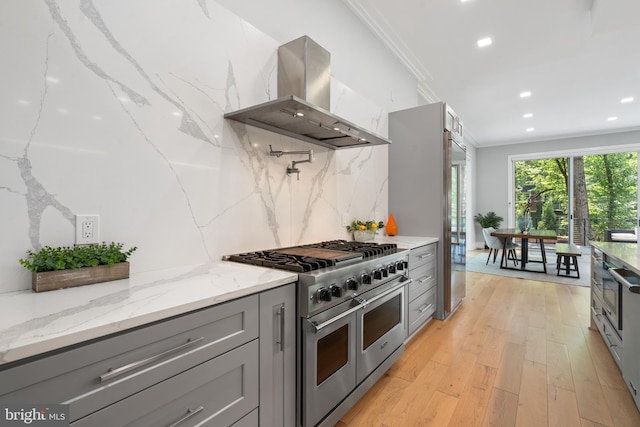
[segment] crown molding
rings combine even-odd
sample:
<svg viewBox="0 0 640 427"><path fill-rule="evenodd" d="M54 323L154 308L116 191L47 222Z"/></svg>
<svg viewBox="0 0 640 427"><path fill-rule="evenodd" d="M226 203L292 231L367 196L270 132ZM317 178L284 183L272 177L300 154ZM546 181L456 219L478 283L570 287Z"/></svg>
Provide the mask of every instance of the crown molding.
<svg viewBox="0 0 640 427"><path fill-rule="evenodd" d="M345 2L355 15L359 17L372 32L383 42L418 81L418 92L430 103L441 101L426 82L434 79L428 70L412 53L403 41L396 35L383 17L379 15L373 17L375 11L368 10L359 0L345 0Z"/></svg>

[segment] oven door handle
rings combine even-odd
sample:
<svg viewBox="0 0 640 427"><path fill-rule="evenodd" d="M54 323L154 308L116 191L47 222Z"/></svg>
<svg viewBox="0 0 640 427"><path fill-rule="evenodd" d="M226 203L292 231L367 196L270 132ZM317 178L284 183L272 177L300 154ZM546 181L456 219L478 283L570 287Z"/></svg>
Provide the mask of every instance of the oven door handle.
<svg viewBox="0 0 640 427"><path fill-rule="evenodd" d="M347 316L353 313L362 308L364 308L366 301L364 303L360 303L356 306L349 309L337 315L326 321L321 323L317 323L308 319L307 320L310 325L314 328L315 332L318 332L326 327Z"/></svg>
<svg viewBox="0 0 640 427"><path fill-rule="evenodd" d="M357 311L362 308L364 308L369 304L383 297L412 282L414 279L407 279L408 280L401 281L398 285L391 288L378 295L375 296L369 300L366 300L359 297L353 299L360 303L356 306L351 308L335 316L324 322L320 323L307 319L308 323L314 328L315 332L317 332L332 324L341 319ZM401 277L406 279L406 277L404 276Z"/></svg>
<svg viewBox="0 0 640 427"><path fill-rule="evenodd" d="M366 300L366 304L364 305L367 305L376 301L399 289L404 286L413 282L413 279L409 279L401 282L397 285L379 294L368 300Z"/></svg>

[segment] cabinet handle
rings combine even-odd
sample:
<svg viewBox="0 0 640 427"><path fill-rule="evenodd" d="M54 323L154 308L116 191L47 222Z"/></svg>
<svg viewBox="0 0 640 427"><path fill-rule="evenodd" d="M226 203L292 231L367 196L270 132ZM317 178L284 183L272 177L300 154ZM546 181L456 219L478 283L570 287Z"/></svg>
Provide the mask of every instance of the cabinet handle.
<svg viewBox="0 0 640 427"><path fill-rule="evenodd" d="M425 312L430 309L433 305L432 303L424 306L423 306L417 310L421 313L421 314Z"/></svg>
<svg viewBox="0 0 640 427"><path fill-rule="evenodd" d="M192 346L204 340L204 336L194 339L189 338L187 342L183 344L158 354L120 367L115 369L111 368L99 377L100 381L103 382L131 371L155 362L171 354Z"/></svg>
<svg viewBox="0 0 640 427"><path fill-rule="evenodd" d="M618 345L613 343L610 338L611 336L611 334L607 333L605 333L606 338L608 343L610 347L618 347Z"/></svg>
<svg viewBox="0 0 640 427"><path fill-rule="evenodd" d="M432 257L434 255L431 253L427 254L419 255L418 257L419 259L423 259L428 257Z"/></svg>
<svg viewBox="0 0 640 427"><path fill-rule="evenodd" d="M168 426L169 427L175 427L183 423L192 417L196 415L204 410L204 406L199 406L198 408L194 409L188 409L186 414Z"/></svg>
<svg viewBox="0 0 640 427"><path fill-rule="evenodd" d="M281 352L284 352L285 340L285 309L284 305L281 305L276 312L276 316L279 316L279 330L280 328L278 340L276 340L276 344L279 344Z"/></svg>
<svg viewBox="0 0 640 427"><path fill-rule="evenodd" d="M419 280L419 281L421 284L426 282L427 281L431 280L433 276L427 276Z"/></svg>

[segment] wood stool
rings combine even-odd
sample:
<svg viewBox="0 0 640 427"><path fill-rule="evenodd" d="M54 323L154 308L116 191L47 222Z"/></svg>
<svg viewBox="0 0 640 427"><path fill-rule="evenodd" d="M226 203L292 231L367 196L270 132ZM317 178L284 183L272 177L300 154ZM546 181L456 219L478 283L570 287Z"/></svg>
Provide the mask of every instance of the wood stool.
<svg viewBox="0 0 640 427"><path fill-rule="evenodd" d="M581 255L581 251L576 244L557 243L556 245L557 263L557 276L561 276L561 271L564 270L562 276L569 277L580 278L577 257ZM570 273L575 271L576 275L574 276Z"/></svg>

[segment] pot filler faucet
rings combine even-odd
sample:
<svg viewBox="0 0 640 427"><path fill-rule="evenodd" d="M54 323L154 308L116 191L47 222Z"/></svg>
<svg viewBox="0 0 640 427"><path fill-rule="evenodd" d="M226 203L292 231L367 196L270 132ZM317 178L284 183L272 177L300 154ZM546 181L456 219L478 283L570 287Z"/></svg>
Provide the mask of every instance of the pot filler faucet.
<svg viewBox="0 0 640 427"><path fill-rule="evenodd" d="M281 157L283 155L308 155L308 159L296 161L292 161L291 166L287 166L287 175L291 175L293 173L297 174L297 179L299 182L299 176L300 170L296 166L297 164L304 163L312 163L313 150L301 151L274 151L270 144L270 149L269 156Z"/></svg>

